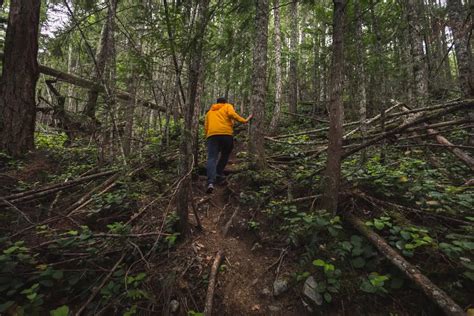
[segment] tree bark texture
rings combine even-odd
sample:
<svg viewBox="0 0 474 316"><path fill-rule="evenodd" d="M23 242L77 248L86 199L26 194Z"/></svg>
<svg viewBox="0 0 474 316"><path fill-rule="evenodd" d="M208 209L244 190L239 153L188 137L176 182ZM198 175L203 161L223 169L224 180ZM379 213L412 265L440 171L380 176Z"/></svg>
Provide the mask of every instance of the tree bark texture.
<svg viewBox="0 0 474 316"><path fill-rule="evenodd" d="M470 42L472 34L474 18L472 16L472 11L469 16L467 8L465 8L460 0L448 0L447 5L449 20L449 25L452 30L456 56L459 75L459 84L461 89L461 93L464 98L474 98L474 64ZM474 128L469 130L470 134L468 141L469 145L474 146ZM470 109L467 113L471 119L474 119L474 110ZM473 6L471 1L471 6Z"/></svg>
<svg viewBox="0 0 474 316"><path fill-rule="evenodd" d="M452 30L456 56L459 73L459 82L463 96L466 98L470 98L474 97L474 62L472 58L472 53L470 46L469 39L473 28L472 17L469 19L467 8L463 6L461 0L447 0L447 6L449 18L449 25Z"/></svg>
<svg viewBox="0 0 474 316"><path fill-rule="evenodd" d="M275 49L275 104L273 114L270 125L270 132L274 133L277 129L279 121L281 109L282 80L281 57L281 32L280 11L279 7L281 2L278 0L274 0L274 33L275 43L274 41Z"/></svg>
<svg viewBox="0 0 474 316"><path fill-rule="evenodd" d="M330 121L329 132L328 155L325 172L323 179L323 185L324 191L322 201L322 208L335 214L337 210L340 182L342 147L343 125L344 114L343 101L343 76L344 60L343 45L344 21L346 2L345 0L334 0L333 31L333 38L330 95L330 106L329 117Z"/></svg>
<svg viewBox="0 0 474 316"><path fill-rule="evenodd" d="M290 40L290 58L289 81L289 112L293 114L297 112L298 92L298 80L297 76L298 60L298 0L293 0L290 5L290 27L291 31Z"/></svg>
<svg viewBox="0 0 474 316"><path fill-rule="evenodd" d="M39 71L37 59L38 47L38 37L40 6L41 1L17 0L11 0L5 44L2 73L0 80L0 149L12 156L20 156L34 148L34 137L36 113L35 96L36 85L39 75Z"/></svg>
<svg viewBox="0 0 474 316"><path fill-rule="evenodd" d="M265 126L264 126L266 94L267 57L268 37L269 4L268 0L257 0L256 6L256 33L254 45L253 64L252 87L251 104L254 116L254 118L251 123L249 148L253 164L258 168L263 168L265 165L264 138Z"/></svg>
<svg viewBox="0 0 474 316"><path fill-rule="evenodd" d="M416 104L420 106L423 105L428 95L428 88L426 62L423 47L419 10L420 2L417 0L407 0L406 10L408 22L409 30L412 64L412 68L415 91Z"/></svg>

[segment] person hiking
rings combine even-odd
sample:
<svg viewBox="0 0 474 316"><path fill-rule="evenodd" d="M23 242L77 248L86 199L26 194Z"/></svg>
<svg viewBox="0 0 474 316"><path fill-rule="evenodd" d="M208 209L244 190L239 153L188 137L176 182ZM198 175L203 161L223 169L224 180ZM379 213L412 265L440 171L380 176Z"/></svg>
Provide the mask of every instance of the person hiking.
<svg viewBox="0 0 474 316"><path fill-rule="evenodd" d="M234 121L238 121L242 123L246 123L250 121L253 116L252 114L246 119L237 114L232 105L224 98L218 98L216 103L211 106L205 117L205 133L207 141L207 150L208 154L206 170L207 168L207 184L206 193L212 193L216 182L222 182L225 178L223 172L233 148L233 129Z"/></svg>

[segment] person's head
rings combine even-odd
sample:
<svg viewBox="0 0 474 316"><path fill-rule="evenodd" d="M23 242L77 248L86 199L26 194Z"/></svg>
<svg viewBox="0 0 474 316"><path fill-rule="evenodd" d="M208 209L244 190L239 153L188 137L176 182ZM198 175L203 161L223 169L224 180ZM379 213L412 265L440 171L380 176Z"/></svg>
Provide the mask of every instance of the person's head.
<svg viewBox="0 0 474 316"><path fill-rule="evenodd" d="M222 103L227 103L227 99L223 97L221 97L217 99L216 103L219 103L217 104Z"/></svg>

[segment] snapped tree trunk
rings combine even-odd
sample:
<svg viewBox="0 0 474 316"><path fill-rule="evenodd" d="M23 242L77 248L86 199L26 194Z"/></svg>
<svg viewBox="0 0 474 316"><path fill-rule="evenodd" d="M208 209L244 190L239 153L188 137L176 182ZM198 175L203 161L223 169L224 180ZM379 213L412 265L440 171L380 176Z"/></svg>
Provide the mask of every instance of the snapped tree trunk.
<svg viewBox="0 0 474 316"><path fill-rule="evenodd" d="M20 156L34 148L34 137L36 113L35 96L36 85L39 75L39 71L37 59L38 47L38 36L40 5L41 1L17 0L11 0L5 42L2 73L0 80L0 150L4 151L11 156Z"/></svg>
<svg viewBox="0 0 474 316"><path fill-rule="evenodd" d="M337 211L341 169L342 144L344 111L343 106L343 74L344 60L343 45L344 21L346 0L334 0L333 31L332 64L331 66L330 105L329 117L330 121L329 132L328 155L325 172L322 181L324 192L323 194L321 208L333 213Z"/></svg>
<svg viewBox="0 0 474 316"><path fill-rule="evenodd" d="M261 168L265 167L264 138L264 115L266 96L266 76L267 68L268 26L269 14L268 9L269 5L268 0L257 0L256 9L256 33L254 45L252 85L251 105L253 110L254 118L251 123L250 134L250 140L249 147L252 161L256 168Z"/></svg>

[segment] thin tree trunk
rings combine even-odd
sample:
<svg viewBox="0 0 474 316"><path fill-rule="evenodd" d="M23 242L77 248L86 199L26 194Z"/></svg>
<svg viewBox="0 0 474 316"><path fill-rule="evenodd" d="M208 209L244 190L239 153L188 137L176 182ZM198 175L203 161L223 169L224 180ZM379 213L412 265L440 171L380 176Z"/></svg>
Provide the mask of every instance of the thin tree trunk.
<svg viewBox="0 0 474 316"><path fill-rule="evenodd" d="M41 1L17 0L11 0L9 13L8 24L5 40L2 73L0 80L0 149L12 156L21 156L34 148L34 137L36 113L35 94L36 85L39 75L39 71L37 59L38 47L38 35L40 8Z"/></svg>
<svg viewBox="0 0 474 316"><path fill-rule="evenodd" d="M355 40L357 44L357 59L356 64L358 95L359 114L360 124L360 130L362 139L362 143L364 143L366 138L367 130L367 126L366 122L367 118L367 103L366 88L365 84L366 80L365 71L365 61L363 40L362 29L362 16L360 7L362 2L359 0L355 0L355 14L357 19L356 24L356 33ZM364 149L361 154L361 164L365 163L366 159L366 150Z"/></svg>
<svg viewBox="0 0 474 316"><path fill-rule="evenodd" d="M412 67L415 90L415 104L421 106L425 103L428 96L427 70L426 69L425 55L423 49L423 42L421 34L421 29L419 11L420 2L416 0L408 0L406 8L407 17L409 25L409 31L411 51L412 61Z"/></svg>
<svg viewBox="0 0 474 316"><path fill-rule="evenodd" d="M324 36L323 34L318 37L316 33L314 37L313 58L313 99L312 116L316 115L317 109L319 108L320 94L321 86L320 81L321 83L320 64L320 37ZM319 30L319 25L316 29Z"/></svg>
<svg viewBox="0 0 474 316"><path fill-rule="evenodd" d="M281 58L281 33L280 12L279 8L280 4L279 0L274 0L274 18L275 54L275 104L273 114L270 125L270 133L275 133L278 127L280 117L281 107L282 81Z"/></svg>
<svg viewBox="0 0 474 316"><path fill-rule="evenodd" d="M251 105L253 110L254 118L251 123L250 134L250 140L249 147L252 161L256 168L264 168L266 164L265 160L264 143L264 133L265 125L264 118L266 95L267 52L268 43L267 42L268 36L269 4L268 0L257 0L256 7L256 33L254 45L253 65Z"/></svg>
<svg viewBox="0 0 474 316"><path fill-rule="evenodd" d="M104 73L105 67L110 57L111 51L111 46L112 40L111 38L113 35L115 27L115 17L117 5L117 0L109 0L109 6L107 14L107 19L104 23L101 34L96 53L95 62L95 66L93 70L93 75L94 81L99 82L104 79ZM98 92L93 90L88 92L88 96L86 104L84 110L84 114L95 120L96 107L98 96Z"/></svg>
<svg viewBox="0 0 474 316"><path fill-rule="evenodd" d="M180 167L179 169L180 175L183 179L177 194L177 210L179 218L178 228L181 234L185 235L189 232L188 217L189 194L190 182L190 173L194 161L193 157L196 152L195 147L198 145L196 141L196 135L198 131L196 114L200 111L201 82L203 77L203 45L206 27L207 25L209 0L204 0L199 3L199 20L195 27L194 37L195 41L190 53L190 62L188 82L188 91L187 102L184 114L185 119L181 141L180 148L181 153L180 158Z"/></svg>
<svg viewBox="0 0 474 316"><path fill-rule="evenodd" d="M298 54L298 0L292 0L290 7L290 27L291 31L290 42L290 59L289 82L289 112L293 114L297 113L298 91L298 80L297 76Z"/></svg>
<svg viewBox="0 0 474 316"><path fill-rule="evenodd" d="M73 42L72 41L69 43L68 52L68 73L74 73L77 61L74 50ZM69 86L67 91L68 105L66 109L70 111L76 111L77 109L77 101L74 100L74 86L72 85L70 86Z"/></svg>
<svg viewBox="0 0 474 316"><path fill-rule="evenodd" d="M459 84L461 89L461 93L464 98L474 98L474 64L470 42L473 26L473 17L468 15L468 12L460 0L447 0L447 6L449 18L449 24L452 31L458 68L459 76ZM468 144L474 146L474 129L470 128L470 135L468 138ZM468 114L471 119L474 119L474 110L470 109Z"/></svg>
<svg viewBox="0 0 474 316"><path fill-rule="evenodd" d="M343 37L344 31L344 23L346 0L333 0L334 5L333 26L333 38L330 91L330 108L329 117L330 121L329 132L328 155L325 172L323 179L323 185L324 191L321 204L322 208L334 214L336 213L338 204L338 198L340 183L342 147L343 125L344 114L343 101L343 79L344 57Z"/></svg>

